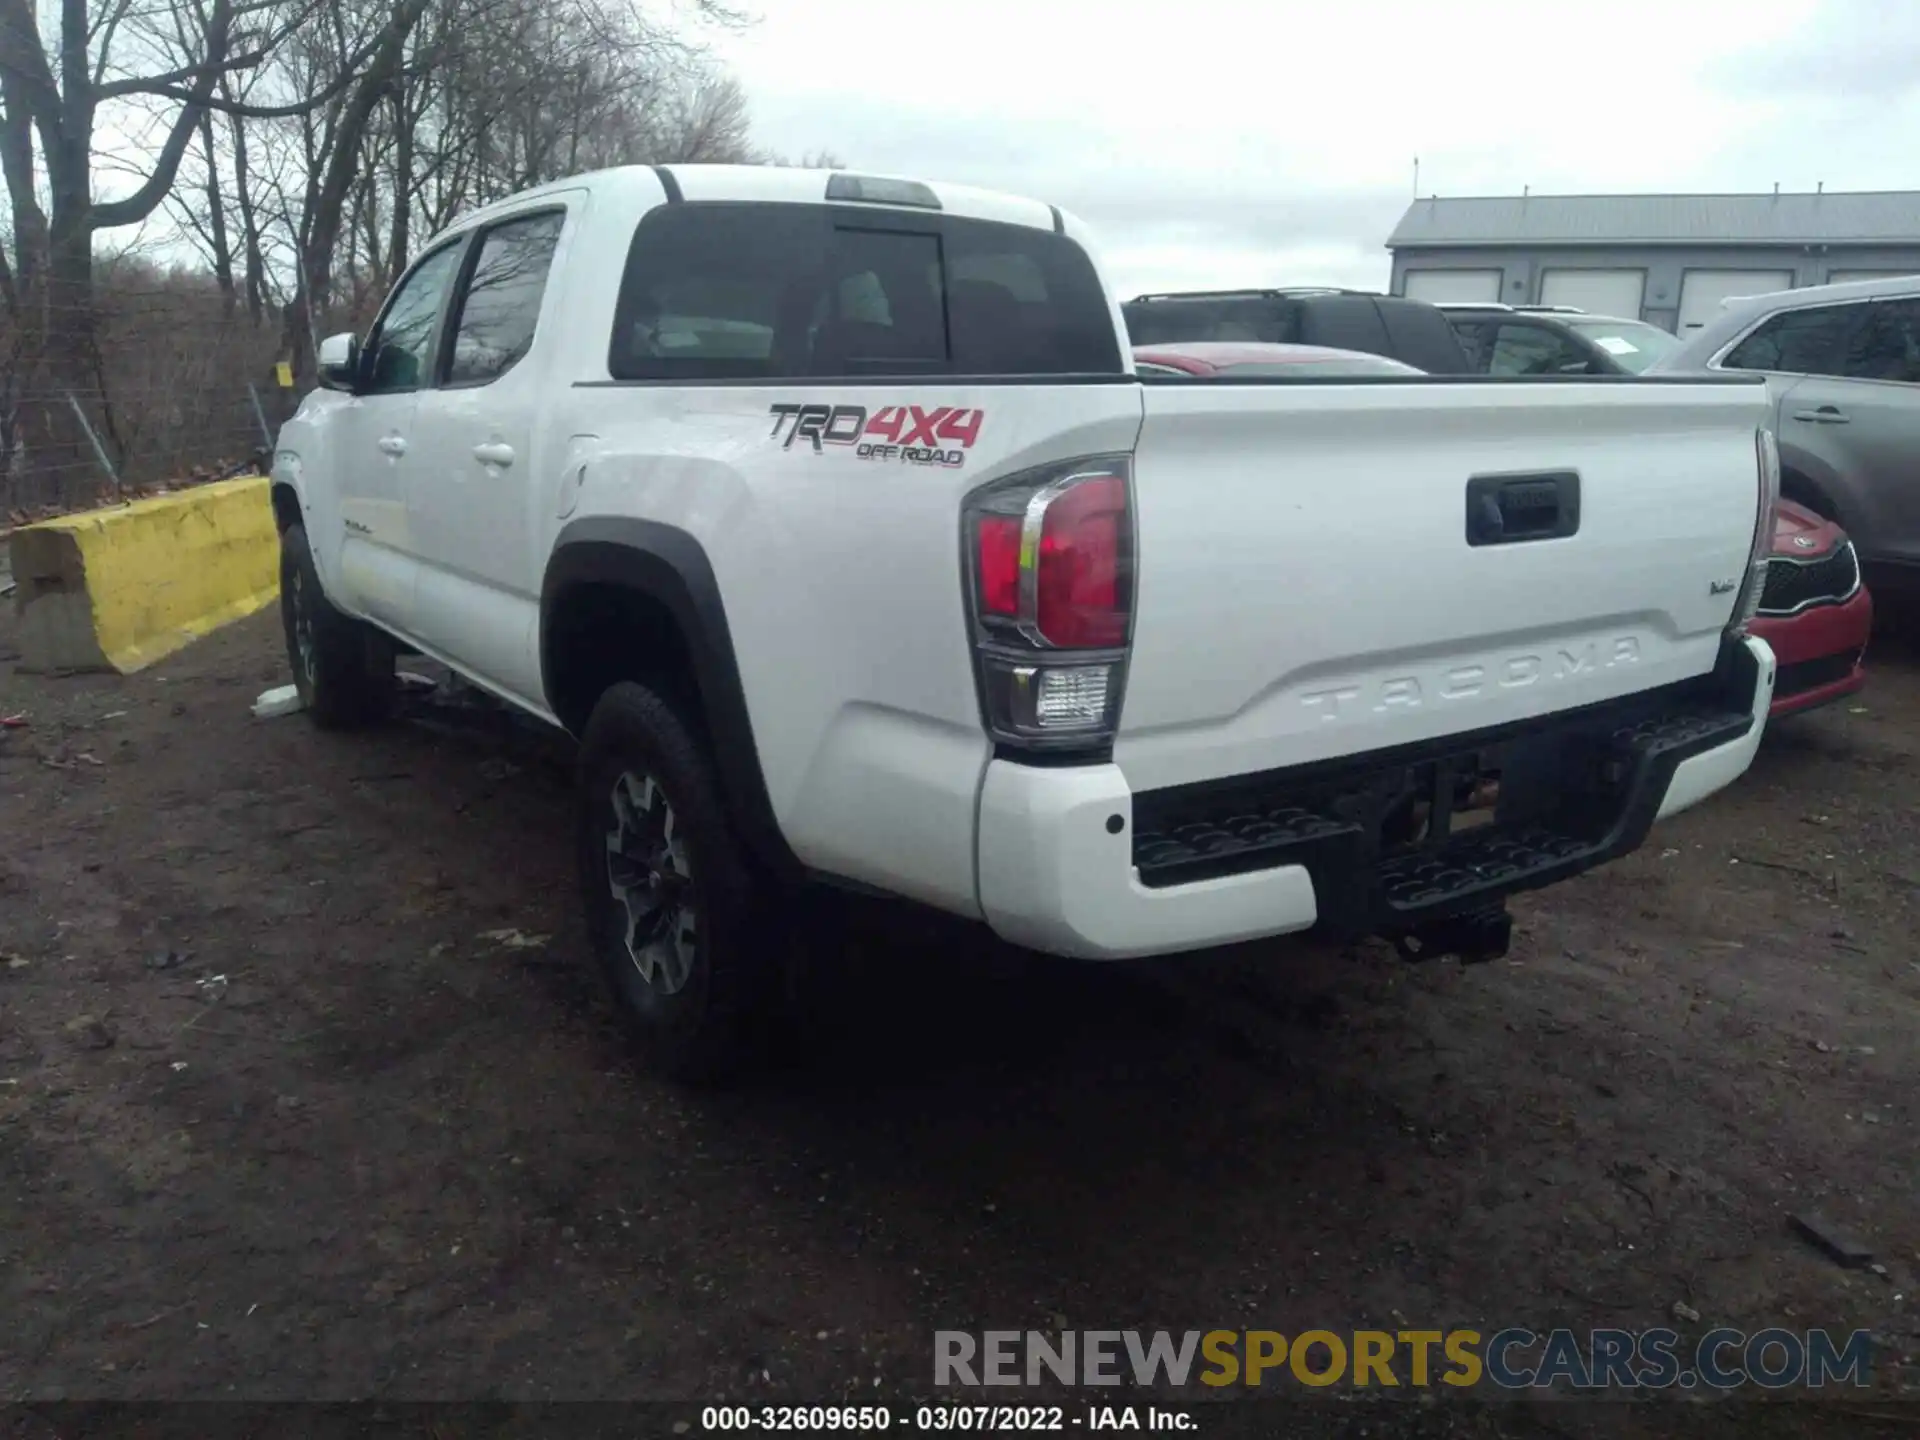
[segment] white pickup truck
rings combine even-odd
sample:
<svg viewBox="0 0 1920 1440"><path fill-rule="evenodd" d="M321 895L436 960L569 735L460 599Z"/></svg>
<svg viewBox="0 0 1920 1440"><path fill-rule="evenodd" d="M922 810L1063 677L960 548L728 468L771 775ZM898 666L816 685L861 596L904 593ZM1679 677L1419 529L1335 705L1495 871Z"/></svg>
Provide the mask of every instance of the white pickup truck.
<svg viewBox="0 0 1920 1440"><path fill-rule="evenodd" d="M947 185L782 168L616 168L495 203L434 240L399 283L364 341L335 335L320 348L323 383L279 435L273 473L289 652L309 712L327 727L370 720L388 708L396 651L419 651L579 739L578 862L598 956L663 1072L696 1076L739 1057L777 984L769 932L791 887L818 878L913 898L1045 951L1091 958L1155 955L1311 929L1477 959L1506 948L1505 899L1633 850L1655 822L1738 778L1756 752L1774 678L1771 652L1743 631L1757 598L1778 475L1763 383L1739 378L1493 380L1427 377L1142 381L1082 223L1043 203Z"/></svg>

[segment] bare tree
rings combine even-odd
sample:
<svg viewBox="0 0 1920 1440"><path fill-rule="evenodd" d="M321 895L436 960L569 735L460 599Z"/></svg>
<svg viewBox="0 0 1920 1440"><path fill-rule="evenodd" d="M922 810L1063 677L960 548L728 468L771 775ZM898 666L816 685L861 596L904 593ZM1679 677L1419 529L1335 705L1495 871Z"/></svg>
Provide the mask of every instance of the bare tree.
<svg viewBox="0 0 1920 1440"><path fill-rule="evenodd" d="M23 436L34 474L53 478L93 471L65 394L82 397L107 445L133 474L185 464L197 432L209 454L225 453L249 384L288 361L301 387L311 382L318 333L361 324L429 237L471 207L564 175L609 165L665 161L771 161L753 142L745 94L707 58L700 29L744 23L718 0L687 0L657 19L640 0L171 0L0 0L0 163L12 225L0 249L0 474L10 473ZM107 190L112 159L94 150L99 118L108 106L149 126L132 185ZM132 226L161 246L146 258L98 259L98 236ZM58 34L44 43L35 4L58 4ZM186 272L159 257L197 253L203 269Z"/></svg>

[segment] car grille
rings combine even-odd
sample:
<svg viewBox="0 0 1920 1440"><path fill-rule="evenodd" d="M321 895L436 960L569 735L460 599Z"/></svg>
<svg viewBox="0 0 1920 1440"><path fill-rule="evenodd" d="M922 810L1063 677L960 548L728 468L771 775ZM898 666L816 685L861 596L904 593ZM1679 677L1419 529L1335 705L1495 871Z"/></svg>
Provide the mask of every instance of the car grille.
<svg viewBox="0 0 1920 1440"><path fill-rule="evenodd" d="M1850 598L1859 587L1860 573L1854 547L1850 541L1843 543L1829 555L1816 560L1800 561L1784 557L1769 560L1758 613L1769 615L1790 615L1816 604L1841 602Z"/></svg>

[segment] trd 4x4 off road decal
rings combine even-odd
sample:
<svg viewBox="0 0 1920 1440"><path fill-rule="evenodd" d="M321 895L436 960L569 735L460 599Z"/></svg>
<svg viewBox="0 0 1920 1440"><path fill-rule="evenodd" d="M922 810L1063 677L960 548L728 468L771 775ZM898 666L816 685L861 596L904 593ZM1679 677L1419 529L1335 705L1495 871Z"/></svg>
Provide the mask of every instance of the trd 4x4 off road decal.
<svg viewBox="0 0 1920 1440"><path fill-rule="evenodd" d="M889 405L871 413L862 405L787 404L771 405L773 420L771 438L780 440L783 449L792 449L797 441L806 441L817 454L827 446L852 447L860 459L957 468L962 465L979 435L984 418L984 410L949 406Z"/></svg>

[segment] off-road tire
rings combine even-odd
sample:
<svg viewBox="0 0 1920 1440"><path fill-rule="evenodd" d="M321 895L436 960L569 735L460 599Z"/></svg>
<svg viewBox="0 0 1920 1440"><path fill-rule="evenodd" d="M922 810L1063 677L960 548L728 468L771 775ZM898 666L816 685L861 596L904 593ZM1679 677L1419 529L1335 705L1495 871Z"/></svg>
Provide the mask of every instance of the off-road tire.
<svg viewBox="0 0 1920 1440"><path fill-rule="evenodd" d="M595 957L647 1066L660 1076L685 1083L710 1084L733 1077L761 1053L778 1010L779 968L773 961L765 884L727 814L715 770L697 734L674 704L644 685L622 681L603 693L585 726L576 766L577 854L584 903ZM657 837L666 831L662 814L671 817L671 843Z"/></svg>
<svg viewBox="0 0 1920 1440"><path fill-rule="evenodd" d="M281 535L281 610L288 657L303 705L315 723L325 730L345 730L376 723L392 714L396 698L395 647L387 636L335 609L324 595L303 526L294 524Z"/></svg>

